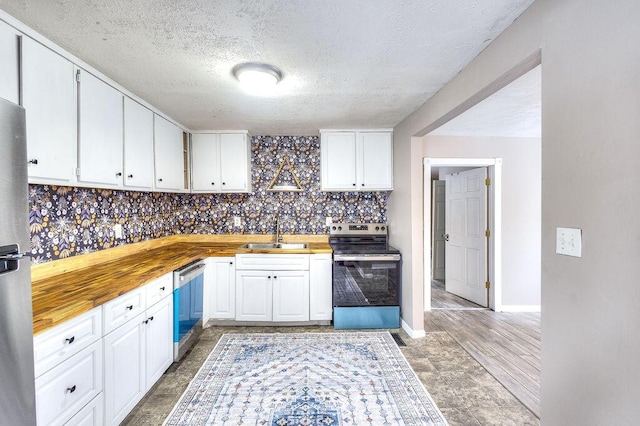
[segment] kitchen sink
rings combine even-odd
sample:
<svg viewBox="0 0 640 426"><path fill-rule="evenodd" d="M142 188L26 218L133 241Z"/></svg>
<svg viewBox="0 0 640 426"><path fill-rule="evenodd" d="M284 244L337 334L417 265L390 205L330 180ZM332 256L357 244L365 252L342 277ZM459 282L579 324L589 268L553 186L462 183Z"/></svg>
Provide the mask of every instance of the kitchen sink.
<svg viewBox="0 0 640 426"><path fill-rule="evenodd" d="M246 243L239 248L243 249L266 250L272 250L276 249L285 250L303 250L308 248L308 243Z"/></svg>

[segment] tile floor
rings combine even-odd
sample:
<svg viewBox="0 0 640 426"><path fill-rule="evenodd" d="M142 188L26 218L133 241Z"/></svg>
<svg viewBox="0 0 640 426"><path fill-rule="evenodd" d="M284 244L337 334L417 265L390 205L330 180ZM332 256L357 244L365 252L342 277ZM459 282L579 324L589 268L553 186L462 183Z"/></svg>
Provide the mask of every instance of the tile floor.
<svg viewBox="0 0 640 426"><path fill-rule="evenodd" d="M427 332L426 338L410 339L403 330L391 330L398 333L407 346L401 346L402 352L448 421L452 425L539 425L539 420L476 361L445 331ZM333 332L333 327L221 327L217 326L205 329L198 342L179 364L174 364L124 421L122 425L161 425L222 334L227 333L288 332Z"/></svg>

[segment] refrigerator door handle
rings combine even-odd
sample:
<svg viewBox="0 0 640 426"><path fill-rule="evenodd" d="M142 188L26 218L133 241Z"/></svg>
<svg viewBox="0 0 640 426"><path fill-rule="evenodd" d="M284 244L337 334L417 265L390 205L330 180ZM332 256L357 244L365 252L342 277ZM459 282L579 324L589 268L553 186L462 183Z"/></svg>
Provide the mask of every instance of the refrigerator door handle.
<svg viewBox="0 0 640 426"><path fill-rule="evenodd" d="M24 252L22 253L14 253L10 254L0 255L0 261L16 261L20 260L24 257L30 257L34 256L30 253Z"/></svg>

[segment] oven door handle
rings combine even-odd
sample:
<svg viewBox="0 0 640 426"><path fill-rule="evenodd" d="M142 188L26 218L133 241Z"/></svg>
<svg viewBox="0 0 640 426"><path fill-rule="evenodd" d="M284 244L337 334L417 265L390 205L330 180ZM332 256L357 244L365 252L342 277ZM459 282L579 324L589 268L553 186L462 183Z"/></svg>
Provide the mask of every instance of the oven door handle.
<svg viewBox="0 0 640 426"><path fill-rule="evenodd" d="M396 262L401 260L401 255L397 254L391 255L334 255L334 261L364 261L387 262Z"/></svg>

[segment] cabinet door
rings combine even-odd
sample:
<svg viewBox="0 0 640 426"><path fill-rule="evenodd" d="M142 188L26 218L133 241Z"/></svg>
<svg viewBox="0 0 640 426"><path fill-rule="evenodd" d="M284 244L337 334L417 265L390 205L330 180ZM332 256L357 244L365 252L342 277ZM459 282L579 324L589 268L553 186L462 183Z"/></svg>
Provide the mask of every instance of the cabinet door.
<svg viewBox="0 0 640 426"><path fill-rule="evenodd" d="M219 258L210 258L208 267L205 273L205 300L206 318L204 322L209 318L220 319L235 319L236 275L234 257L221 257Z"/></svg>
<svg viewBox="0 0 640 426"><path fill-rule="evenodd" d="M271 273L260 271L236 271L236 312L235 319L238 321L272 321L272 277Z"/></svg>
<svg viewBox="0 0 640 426"><path fill-rule="evenodd" d="M145 354L144 323L145 317L142 313L121 327L108 334L103 338L104 346L104 366L105 425L118 425L128 414L144 395L146 391L145 374Z"/></svg>
<svg viewBox="0 0 640 426"><path fill-rule="evenodd" d="M104 407L103 394L101 393L84 407L72 418L64 426L101 426L105 423L103 422L104 412Z"/></svg>
<svg viewBox="0 0 640 426"><path fill-rule="evenodd" d="M215 134L192 134L191 144L192 143L191 157L192 161L192 189L195 191L214 192L220 190L221 183L220 178L220 156L219 135Z"/></svg>
<svg viewBox="0 0 640 426"><path fill-rule="evenodd" d="M249 190L250 178L249 143L245 134L220 134L220 166L221 190L225 192L240 192Z"/></svg>
<svg viewBox="0 0 640 426"><path fill-rule="evenodd" d="M323 132L321 138L321 167L322 171L321 180L321 189L324 191L337 190L356 190L356 137L355 132Z"/></svg>
<svg viewBox="0 0 640 426"><path fill-rule="evenodd" d="M331 254L312 254L310 257L310 288L309 305L310 309L309 318L311 320L319 321L332 319L332 261Z"/></svg>
<svg viewBox="0 0 640 426"><path fill-rule="evenodd" d="M23 106L26 111L26 129L29 166L28 171L30 183L52 183L69 184L76 181L77 153L77 111L75 69L71 62L25 36L22 40L22 88Z"/></svg>
<svg viewBox="0 0 640 426"><path fill-rule="evenodd" d="M184 154L183 131L177 126L165 119L157 115L154 115L154 137L155 187L159 189L176 190L181 191L185 189L184 170Z"/></svg>
<svg viewBox="0 0 640 426"><path fill-rule="evenodd" d="M5 99L19 105L19 43L20 37L17 32L5 23L0 21L0 62L3 64L0 68L0 98Z"/></svg>
<svg viewBox="0 0 640 426"><path fill-rule="evenodd" d="M111 186L122 186L123 109L123 95L119 91L87 72L81 72L78 91L79 113L79 144L78 148L79 156L79 173L78 180L87 183L93 183Z"/></svg>
<svg viewBox="0 0 640 426"><path fill-rule="evenodd" d="M359 157L357 161L361 166L358 171L358 184L360 190L389 190L393 189L393 168L392 145L392 134L389 132L362 132L358 134L358 147L357 152Z"/></svg>
<svg viewBox="0 0 640 426"><path fill-rule="evenodd" d="M38 425L62 425L70 419L103 390L102 362L103 358L101 341L96 341L72 357L38 377L35 381L36 415Z"/></svg>
<svg viewBox="0 0 640 426"><path fill-rule="evenodd" d="M133 187L147 189L151 189L153 184L153 112L136 102L125 96L124 101L124 185L128 187Z"/></svg>
<svg viewBox="0 0 640 426"><path fill-rule="evenodd" d="M309 321L309 271L276 271L273 276L273 321Z"/></svg>
<svg viewBox="0 0 640 426"><path fill-rule="evenodd" d="M150 389L163 374L173 361L173 297L167 297L146 310L145 327L146 355L146 390Z"/></svg>

